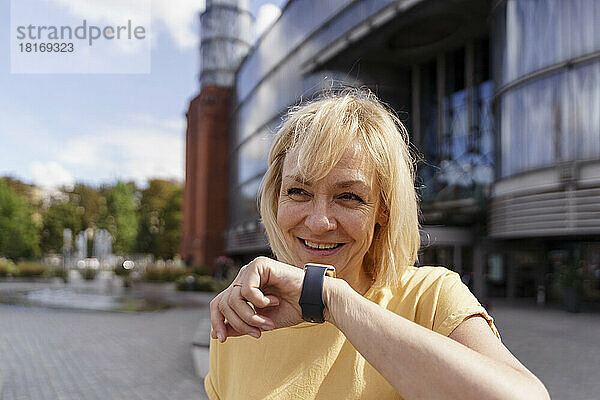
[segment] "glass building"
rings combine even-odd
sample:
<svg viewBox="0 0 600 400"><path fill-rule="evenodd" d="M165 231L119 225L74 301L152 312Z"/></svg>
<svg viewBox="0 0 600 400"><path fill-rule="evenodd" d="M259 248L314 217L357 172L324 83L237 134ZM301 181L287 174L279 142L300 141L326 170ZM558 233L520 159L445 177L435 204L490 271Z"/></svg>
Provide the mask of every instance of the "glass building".
<svg viewBox="0 0 600 400"><path fill-rule="evenodd" d="M445 265L468 276L477 296L534 297L542 287L550 297L555 269L574 260L583 261L590 272L600 268L600 2L592 0L451 0L322 0L289 0L275 24L257 42L236 72L230 159L229 225L225 244L227 253L245 260L270 251L259 220L256 197L267 163L267 155L275 133L288 107L338 85L367 86L396 111L409 130L413 144L420 154L417 183L422 203L422 247L419 264ZM593 287L586 293L592 298L599 295Z"/></svg>

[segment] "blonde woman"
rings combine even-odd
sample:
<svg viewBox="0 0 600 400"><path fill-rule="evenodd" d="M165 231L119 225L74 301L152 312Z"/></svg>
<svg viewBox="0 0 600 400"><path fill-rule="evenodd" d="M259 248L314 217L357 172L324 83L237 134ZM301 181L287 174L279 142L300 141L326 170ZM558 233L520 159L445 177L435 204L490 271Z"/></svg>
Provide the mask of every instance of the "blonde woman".
<svg viewBox="0 0 600 400"><path fill-rule="evenodd" d="M232 285L211 301L210 371L204 382L210 399L549 399L545 386L505 348L489 315L455 273L441 267L413 267L419 247L418 205L414 185L414 169L405 128L372 94L362 91L349 91L325 97L291 110L272 145L261 197L261 214L276 260L261 256L242 268Z"/></svg>

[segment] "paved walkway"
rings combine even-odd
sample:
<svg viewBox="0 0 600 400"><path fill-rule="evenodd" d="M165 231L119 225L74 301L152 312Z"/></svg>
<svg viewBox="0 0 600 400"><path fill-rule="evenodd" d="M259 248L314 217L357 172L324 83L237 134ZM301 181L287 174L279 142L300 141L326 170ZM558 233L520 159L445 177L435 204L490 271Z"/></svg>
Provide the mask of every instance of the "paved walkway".
<svg viewBox="0 0 600 400"><path fill-rule="evenodd" d="M495 302L492 311L504 343L515 356L542 380L548 389L553 400L600 400L600 314L585 313L573 314L560 310L540 309L533 305L513 305Z"/></svg>
<svg viewBox="0 0 600 400"><path fill-rule="evenodd" d="M207 311L202 309L174 309L166 311L129 314L104 312L59 310L41 308L0 305L0 373L3 378L3 400L56 400L60 399L79 400L129 399L133 400L166 399L206 399L202 382L194 373L191 351L191 340L199 320Z"/></svg>
<svg viewBox="0 0 600 400"><path fill-rule="evenodd" d="M179 308L163 311L130 314L105 312L59 310L29 307L0 305L0 371L4 381L3 400L67 399L71 400L104 399L206 399L201 380L195 376L191 352L196 329L208 315L207 307ZM495 302L492 311L504 342L511 351L546 384L553 399L584 400L600 399L600 314L570 314L563 311ZM196 347L202 367L206 368L208 350Z"/></svg>

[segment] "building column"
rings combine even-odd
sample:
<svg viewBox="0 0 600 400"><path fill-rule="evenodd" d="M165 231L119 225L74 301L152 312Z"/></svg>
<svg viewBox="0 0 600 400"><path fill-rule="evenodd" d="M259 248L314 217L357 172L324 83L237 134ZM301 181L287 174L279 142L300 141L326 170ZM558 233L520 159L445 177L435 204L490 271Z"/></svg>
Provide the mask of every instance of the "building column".
<svg viewBox="0 0 600 400"><path fill-rule="evenodd" d="M417 148L421 148L420 111L420 91L421 93L420 84L421 80L420 75L420 65L416 64L412 66L411 75L411 90L412 116L411 120L412 124L412 135L413 143Z"/></svg>
<svg viewBox="0 0 600 400"><path fill-rule="evenodd" d="M512 300L516 298L517 269L516 261L516 257L510 252L505 258L509 261L504 265L506 265L505 269L506 273L506 295L507 299Z"/></svg>
<svg viewBox="0 0 600 400"><path fill-rule="evenodd" d="M463 270L464 272L464 269L462 261L462 246L459 244L455 244L453 247L453 258L454 270Z"/></svg>
<svg viewBox="0 0 600 400"><path fill-rule="evenodd" d="M486 252L484 246L480 241L476 241L473 246L473 291L476 297L482 302L486 299L487 294L486 279L485 275L487 263Z"/></svg>
<svg viewBox="0 0 600 400"><path fill-rule="evenodd" d="M445 118L444 101L446 89L446 61L444 53L440 53L437 58L436 68L437 67L436 73L437 77L437 106L438 128L438 151L442 152L444 147L445 133ZM446 157L444 153L443 157Z"/></svg>
<svg viewBox="0 0 600 400"><path fill-rule="evenodd" d="M215 258L224 254L224 234L228 222L229 148L231 89L209 85L205 85L198 96L191 101L188 113L188 122L186 158L186 179L184 193L184 228L182 238L182 258L190 263L211 268Z"/></svg>

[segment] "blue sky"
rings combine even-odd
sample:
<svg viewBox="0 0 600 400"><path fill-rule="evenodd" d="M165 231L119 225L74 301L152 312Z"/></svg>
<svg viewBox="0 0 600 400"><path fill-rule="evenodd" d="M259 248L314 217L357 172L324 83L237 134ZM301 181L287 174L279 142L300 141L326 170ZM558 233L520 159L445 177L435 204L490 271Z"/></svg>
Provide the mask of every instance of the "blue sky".
<svg viewBox="0 0 600 400"><path fill-rule="evenodd" d="M152 0L152 27L151 74L11 74L9 41L10 29L10 0L0 0L0 51L3 56L0 63L0 176L12 176L28 182L47 187L83 182L94 185L132 179L142 186L149 177L184 179L185 114L189 100L199 92L198 13L204 8L204 1L192 0ZM285 0L253 0L250 5L257 19L257 30L263 30L275 17ZM97 8L99 0L32 0L73 12L75 16L95 12L107 12ZM107 7L116 0L100 0Z"/></svg>

